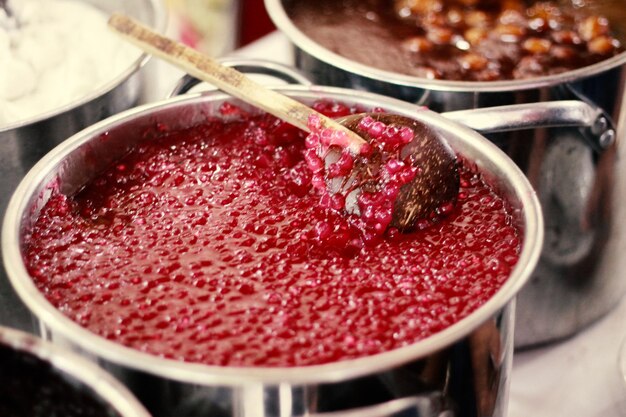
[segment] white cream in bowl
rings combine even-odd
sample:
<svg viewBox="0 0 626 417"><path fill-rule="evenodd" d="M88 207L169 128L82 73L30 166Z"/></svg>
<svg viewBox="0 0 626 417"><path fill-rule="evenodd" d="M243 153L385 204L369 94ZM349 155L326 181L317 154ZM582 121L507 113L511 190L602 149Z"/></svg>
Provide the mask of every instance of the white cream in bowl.
<svg viewBox="0 0 626 417"><path fill-rule="evenodd" d="M131 66L134 61L139 58L140 52L119 38L107 28L107 15L89 4L78 0L15 0L8 2L15 16L9 19L0 8L0 87L0 127L34 118L77 101L110 82Z"/></svg>

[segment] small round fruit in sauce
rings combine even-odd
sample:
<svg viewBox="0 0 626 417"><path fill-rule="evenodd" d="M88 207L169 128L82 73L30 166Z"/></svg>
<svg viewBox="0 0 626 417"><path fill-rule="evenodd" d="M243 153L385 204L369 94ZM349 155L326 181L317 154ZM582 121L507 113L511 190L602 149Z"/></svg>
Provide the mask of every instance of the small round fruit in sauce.
<svg viewBox="0 0 626 417"><path fill-rule="evenodd" d="M300 1L286 2L287 12L298 27L313 40L332 51L353 60L385 70L424 78L467 81L489 81L530 78L560 73L591 65L612 57L624 51L607 18L597 14L589 5L580 7L573 2L506 0L348 0L341 1L321 0L316 2Z"/></svg>
<svg viewBox="0 0 626 417"><path fill-rule="evenodd" d="M456 156L445 140L422 122L409 117L381 112L370 112L339 118L340 123L355 132L367 141L358 154L352 153L348 148L336 145L340 140L332 129L325 129L314 119L309 122L311 132L304 141L307 148L305 155L307 163L313 174L313 183L321 195L322 204L327 207L352 214L356 217L365 234L382 235L390 226L406 233L416 227L423 229L451 211L458 197L459 181Z"/></svg>

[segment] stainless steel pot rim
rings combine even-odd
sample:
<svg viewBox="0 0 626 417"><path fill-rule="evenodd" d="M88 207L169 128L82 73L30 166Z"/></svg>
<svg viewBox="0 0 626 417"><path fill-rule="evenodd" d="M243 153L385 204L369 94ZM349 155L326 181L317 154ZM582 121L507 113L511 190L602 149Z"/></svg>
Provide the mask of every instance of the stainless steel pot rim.
<svg viewBox="0 0 626 417"><path fill-rule="evenodd" d="M93 100L106 94L124 82L147 63L151 58L147 53L141 53L125 70L117 75L112 79L86 95L62 106L49 111L38 114L33 117L4 125L0 125L0 133L20 128L40 122L77 108ZM167 16L166 11L160 0L150 0L150 4L155 18L153 26L159 30L164 30L167 22Z"/></svg>
<svg viewBox="0 0 626 417"><path fill-rule="evenodd" d="M55 345L23 332L0 326L0 344L21 351L31 354L42 360L51 364L55 370L56 369L79 380L94 391L93 392L123 416L144 417L151 416L125 386L94 364L79 356Z"/></svg>
<svg viewBox="0 0 626 417"><path fill-rule="evenodd" d="M282 4L284 0L264 0L268 13L277 28L283 32L291 42L304 51L321 61L350 73L354 73L367 78L401 86L414 87L437 91L462 92L492 92L528 90L576 81L589 77L626 63L626 51L611 58L589 66L563 73L521 80L507 80L483 82L465 81L435 80L397 73L376 68L348 59L325 48L311 39L296 27L286 13Z"/></svg>
<svg viewBox="0 0 626 417"><path fill-rule="evenodd" d="M104 120L72 136L50 152L32 168L17 188L8 205L2 229L3 258L9 279L17 293L30 310L52 330L61 334L84 349L114 363L179 381L204 385L237 385L260 382L274 384L285 382L296 384L312 382L334 382L390 368L417 359L453 343L493 316L495 312L511 301L529 277L540 254L543 237L543 221L539 204L534 191L523 174L501 150L477 133L428 110L419 108L408 103L375 94L334 87L287 86L276 90L299 99L314 99L324 97L348 102L355 101L365 106L380 106L382 102L388 110L419 118L432 126L442 128L453 135L461 135L466 139L468 146L478 148L482 154L500 166L505 167L511 183L521 193L517 196L526 209L523 214L525 241L538 243L523 246L519 261L509 279L489 301L469 316L431 337L408 346L372 356L320 365L281 368L265 367L220 367L165 359L117 344L92 333L66 317L50 304L35 286L24 266L20 249L20 223L29 199L43 182L50 167L56 166L75 148L115 126L138 117L146 116L159 109L230 99L226 94L212 92L190 94L134 108Z"/></svg>

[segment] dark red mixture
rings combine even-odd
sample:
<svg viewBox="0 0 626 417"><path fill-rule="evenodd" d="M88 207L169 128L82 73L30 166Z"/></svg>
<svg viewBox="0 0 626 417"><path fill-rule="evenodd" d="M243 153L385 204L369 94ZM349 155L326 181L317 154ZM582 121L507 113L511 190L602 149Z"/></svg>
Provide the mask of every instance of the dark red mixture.
<svg viewBox="0 0 626 417"><path fill-rule="evenodd" d="M29 272L45 296L66 315L99 335L142 351L186 361L235 366L287 366L319 364L375 354L414 343L453 324L486 302L504 283L518 259L521 239L503 200L467 162L461 165L461 190L455 210L435 226L408 235L391 228L384 234L365 243L360 230L342 213L322 207L304 158L304 134L271 116L242 116L241 120L225 123L217 119L182 131L165 132L158 139L141 143L128 155L71 198L60 195L50 198L26 243L26 257ZM349 112L344 105L327 103L317 106L332 115ZM223 111L237 112L229 105Z"/></svg>
<svg viewBox="0 0 626 417"><path fill-rule="evenodd" d="M560 73L594 64L624 51L606 17L599 14L592 4L575 1L474 0L336 0L298 1L286 2L287 12L296 25L313 40L332 51L353 60L385 70L432 79L476 81L490 81L508 79L522 79ZM623 9L623 4L613 1L610 6L618 10ZM605 0L605 4L608 12L609 2Z"/></svg>

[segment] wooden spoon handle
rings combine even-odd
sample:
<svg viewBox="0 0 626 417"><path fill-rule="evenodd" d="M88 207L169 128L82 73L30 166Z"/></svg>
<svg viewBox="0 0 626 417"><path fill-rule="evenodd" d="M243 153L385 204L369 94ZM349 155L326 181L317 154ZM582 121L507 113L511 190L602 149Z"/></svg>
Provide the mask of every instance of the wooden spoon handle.
<svg viewBox="0 0 626 417"><path fill-rule="evenodd" d="M232 68L224 66L195 50L171 39L165 37L127 16L119 14L113 14L108 21L109 26L123 37L146 52L163 59L171 63L197 78L210 83L220 89L281 119L286 121L303 130L310 132L307 122L312 114L320 118L323 127L331 128L335 130L344 131L348 136L349 148L357 154L361 146L365 141L353 132L338 123L295 100L264 87Z"/></svg>

